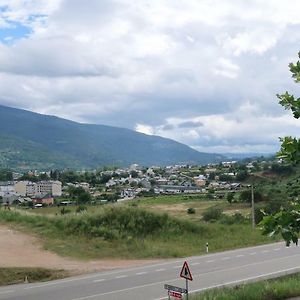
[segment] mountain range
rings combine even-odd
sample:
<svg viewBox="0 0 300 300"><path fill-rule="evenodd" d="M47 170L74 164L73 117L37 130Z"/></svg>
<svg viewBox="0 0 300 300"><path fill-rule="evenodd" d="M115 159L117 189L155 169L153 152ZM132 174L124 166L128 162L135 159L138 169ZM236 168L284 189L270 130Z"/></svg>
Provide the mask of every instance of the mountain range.
<svg viewBox="0 0 300 300"><path fill-rule="evenodd" d="M225 158L221 155L199 152L183 144L170 139L147 135L128 129L103 125L83 124L64 119L0 105L0 168L31 169L70 168L74 169L83 168L95 168L106 165L125 166L135 163L145 166L157 165L186 164L204 164L221 161Z"/></svg>

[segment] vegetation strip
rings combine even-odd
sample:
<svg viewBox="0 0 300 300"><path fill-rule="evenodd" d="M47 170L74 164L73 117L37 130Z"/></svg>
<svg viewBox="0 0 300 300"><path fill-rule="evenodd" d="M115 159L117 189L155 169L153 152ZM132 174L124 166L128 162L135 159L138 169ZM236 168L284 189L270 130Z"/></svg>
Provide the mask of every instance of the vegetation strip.
<svg viewBox="0 0 300 300"><path fill-rule="evenodd" d="M67 277L69 273L63 270L56 270L40 268L27 268L11 267L8 268L0 268L0 286L2 286L21 283L46 281L59 279Z"/></svg>
<svg viewBox="0 0 300 300"><path fill-rule="evenodd" d="M231 288L218 288L202 292L195 295L191 296L191 300L238 300L242 299L253 300L275 300L287 299L293 297L300 296L300 287L299 283L300 279L300 272L295 274L289 275L274 279L266 280L254 283L245 284L241 285Z"/></svg>
<svg viewBox="0 0 300 300"><path fill-rule="evenodd" d="M205 244L209 242L209 251L214 252L262 244L276 240L261 235L260 230L252 230L249 221L234 218L230 225L217 222L207 223L199 219L189 220L170 216L166 213L159 213L138 208L119 205L117 206L106 206L95 212L91 212L63 215L48 215L25 214L24 212L0 210L0 221L21 229L39 235L46 249L51 250L61 255L74 257L82 259L101 258L153 258L180 257L198 255L206 251Z"/></svg>

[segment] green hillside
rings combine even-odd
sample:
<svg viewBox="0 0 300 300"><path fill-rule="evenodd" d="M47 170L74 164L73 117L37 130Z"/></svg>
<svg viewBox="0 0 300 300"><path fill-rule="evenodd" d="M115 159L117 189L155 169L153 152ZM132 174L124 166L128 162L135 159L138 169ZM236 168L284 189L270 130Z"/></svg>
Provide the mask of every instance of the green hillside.
<svg viewBox="0 0 300 300"><path fill-rule="evenodd" d="M223 157L215 154L201 153L185 145L172 140L156 136L150 136L127 129L100 125L82 124L51 116L38 114L23 110L8 107L0 106L0 167L23 168L62 168L69 167L74 168L78 167L91 168L106 165L126 166L135 163L142 165L163 165L187 163L192 164L205 164L220 161Z"/></svg>

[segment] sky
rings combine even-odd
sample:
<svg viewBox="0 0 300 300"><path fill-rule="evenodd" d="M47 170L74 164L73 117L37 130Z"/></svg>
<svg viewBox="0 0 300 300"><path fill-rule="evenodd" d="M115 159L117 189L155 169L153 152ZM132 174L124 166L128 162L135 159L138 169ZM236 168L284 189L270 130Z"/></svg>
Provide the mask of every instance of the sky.
<svg viewBox="0 0 300 300"><path fill-rule="evenodd" d="M245 152L274 153L279 150L279 137L287 135L296 136L300 133L300 123L279 105L276 95L287 90L299 97L299 88L292 79L287 64L296 61L300 46L300 0L145 0L0 0L0 104L65 118L79 122L101 124L129 128L146 134L157 135L177 140L203 152L234 153Z"/></svg>

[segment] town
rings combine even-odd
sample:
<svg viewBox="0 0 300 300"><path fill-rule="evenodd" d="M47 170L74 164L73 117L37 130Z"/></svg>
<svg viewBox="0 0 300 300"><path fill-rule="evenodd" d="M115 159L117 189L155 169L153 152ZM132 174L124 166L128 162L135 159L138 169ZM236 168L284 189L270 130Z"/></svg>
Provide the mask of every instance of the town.
<svg viewBox="0 0 300 300"><path fill-rule="evenodd" d="M108 167L93 171L60 171L56 170L47 172L30 171L23 174L12 172L7 172L1 176L0 187L0 201L6 206L17 205L34 208L57 205L84 204L102 204L133 199L142 196L146 197L160 195L208 193L208 198L223 198L230 192L240 190L248 185L243 182L255 172L264 171L280 166L280 161L275 162L270 159L261 158L261 159L241 161L229 161L201 166L178 165L163 167L154 166L147 168L134 164L127 168L118 168Z"/></svg>

